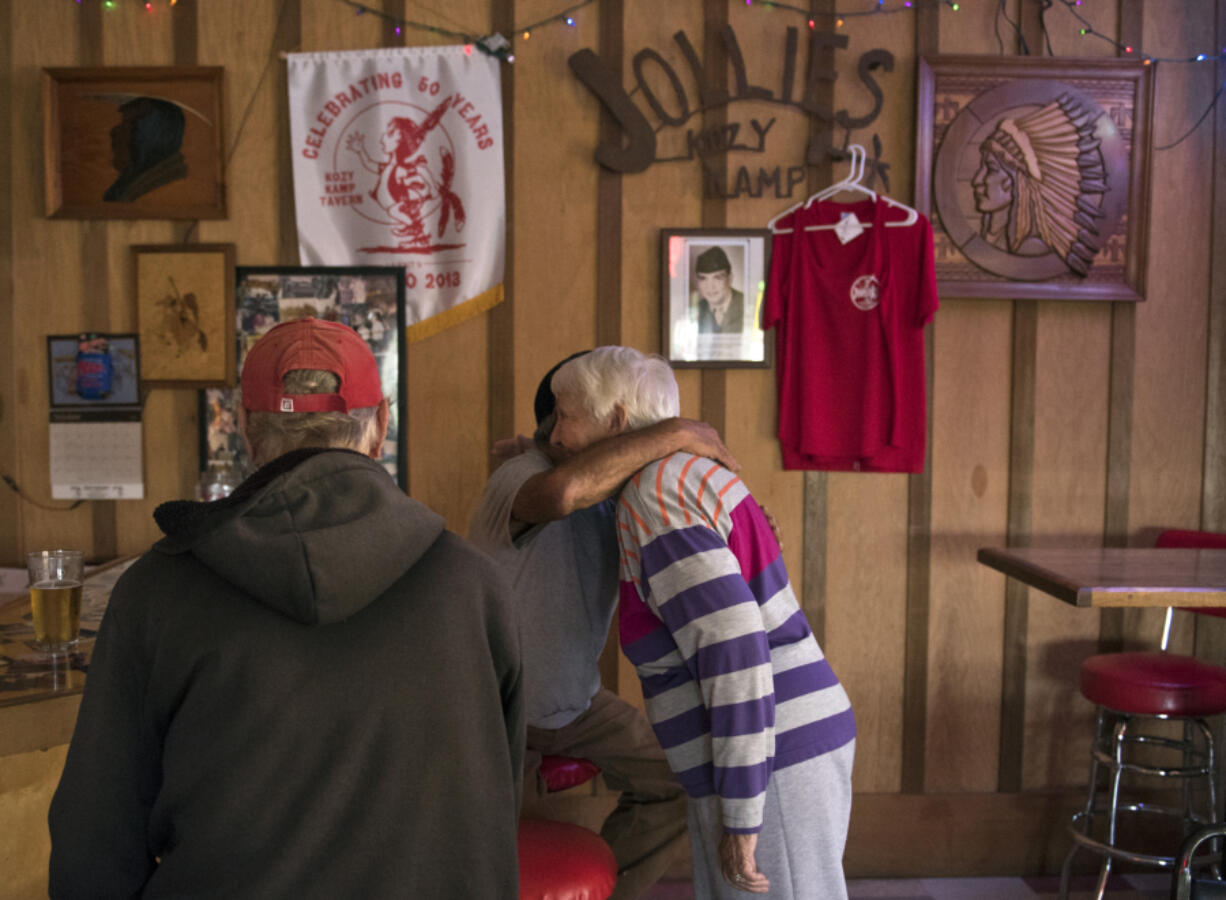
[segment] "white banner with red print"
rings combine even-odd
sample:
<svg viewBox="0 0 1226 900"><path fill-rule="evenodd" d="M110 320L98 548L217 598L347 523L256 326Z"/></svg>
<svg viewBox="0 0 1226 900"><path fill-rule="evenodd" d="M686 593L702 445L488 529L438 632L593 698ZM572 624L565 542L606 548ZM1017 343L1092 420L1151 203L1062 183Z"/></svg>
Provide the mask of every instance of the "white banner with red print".
<svg viewBox="0 0 1226 900"><path fill-rule="evenodd" d="M506 220L499 60L470 45L288 54L288 81L295 198L301 264L339 266L405 266L408 337L418 341L497 304L502 298Z"/></svg>

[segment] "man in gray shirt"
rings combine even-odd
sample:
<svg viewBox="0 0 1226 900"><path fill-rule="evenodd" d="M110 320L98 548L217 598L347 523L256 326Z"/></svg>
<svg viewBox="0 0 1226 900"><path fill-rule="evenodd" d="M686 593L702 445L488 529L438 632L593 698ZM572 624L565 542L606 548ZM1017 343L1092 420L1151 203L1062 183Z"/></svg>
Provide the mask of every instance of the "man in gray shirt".
<svg viewBox="0 0 1226 900"><path fill-rule="evenodd" d="M687 828L686 799L644 714L602 686L598 663L617 603L618 557L613 500L623 483L646 464L680 449L716 459L730 468L739 468L714 430L704 423L676 419L605 441L568 458L549 442L555 402L549 383L557 366L544 377L533 404L538 427L534 440L502 464L490 478L469 531L469 540L487 551L507 576L520 617L528 727L524 795L532 793L541 755L584 757L599 766L609 787L620 792L618 803L600 831L617 858L619 873L614 900L638 897L665 872L677 849L685 847Z"/></svg>

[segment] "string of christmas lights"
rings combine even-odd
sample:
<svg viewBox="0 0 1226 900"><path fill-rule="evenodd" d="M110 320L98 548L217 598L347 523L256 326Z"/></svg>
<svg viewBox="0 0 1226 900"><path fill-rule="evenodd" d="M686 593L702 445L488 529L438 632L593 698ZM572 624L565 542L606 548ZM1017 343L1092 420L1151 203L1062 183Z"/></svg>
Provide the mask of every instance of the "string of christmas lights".
<svg viewBox="0 0 1226 900"><path fill-rule="evenodd" d="M896 14L934 6L946 6L955 12L961 9L960 0L906 0L887 7L886 0L871 0L866 8L855 10L835 10L827 14L834 16L836 28L843 26L847 19L862 17ZM1045 36L1047 31L1042 16L1057 3L1064 5L1080 24L1079 35L1093 37L1106 41L1126 55L1135 54L1135 48L1119 41L1095 29L1090 21L1083 16L1079 10L1088 0L1039 0L1042 7L1040 16ZM1158 57L1142 53L1138 57L1146 66L1163 62L1180 63L1213 62L1226 59L1226 47L1219 52L1209 53L1199 53L1189 57ZM746 5L766 9L780 9L795 12L807 17L810 29L817 26L810 9L774 0L745 0ZM1019 26L1004 13L1004 2L1000 0L997 10L1021 36Z"/></svg>
<svg viewBox="0 0 1226 900"><path fill-rule="evenodd" d="M358 15L370 14L391 22L397 35L407 28L455 38L508 61L513 61L506 39L490 40L496 36L483 37L422 22L397 17L354 0L337 0L356 10ZM903 0L887 6L887 0L871 0L865 9L832 11L836 28L844 25L847 19L870 16L897 14L935 6L946 6L955 12L961 9L961 0ZM1079 12L1088 0L1039 0L1041 7L1040 18L1045 36L1048 32L1043 17L1056 3L1061 3L1080 24L1079 35L1106 41L1126 55L1134 55L1136 49L1098 30ZM557 21L573 28L577 23L572 14L598 0L581 0L566 9L526 26L516 28L514 32L526 41L534 31ZM1138 56L1144 64L1214 62L1226 59L1226 47L1217 52L1199 53L1189 57L1160 57L1144 54ZM744 0L747 6L796 12L806 17L810 28L816 28L816 21L809 9L776 0ZM151 13L159 4L174 7L179 0L137 0ZM999 1L998 11L1020 35L1019 26L1003 12L1003 0ZM116 8L118 0L102 0L103 7ZM74 0L80 6L90 0Z"/></svg>
<svg viewBox="0 0 1226 900"><path fill-rule="evenodd" d="M1081 24L1080 35L1092 37L1105 41L1126 55L1135 55L1135 48L1125 44L1095 29L1079 10L1084 4L1084 0L1043 0L1043 7L1040 14L1041 18L1055 2L1062 3ZM1149 65L1161 62L1186 63L1226 60L1226 47L1219 52L1210 54L1200 53L1190 57L1156 57L1145 54L1138 56L1144 64Z"/></svg>
<svg viewBox="0 0 1226 900"><path fill-rule="evenodd" d="M842 28L846 19L860 17L886 15L909 12L930 7L949 6L954 12L962 9L959 0L905 0L893 6L886 6L886 0L872 0L871 6L865 9L846 11L835 10L822 15L835 16L835 28ZM768 10L781 9L799 13L808 18L809 29L816 29L816 20L813 13L810 9L772 0L744 0L747 6L754 6Z"/></svg>
<svg viewBox="0 0 1226 900"><path fill-rule="evenodd" d="M1135 56L1145 65L1164 63L1193 63L1226 61L1226 47L1215 53L1198 53L1188 57L1159 57L1147 54L1136 54L1135 48L1095 29L1093 25L1080 11L1088 0L1037 0L1040 4L1040 24L1049 54L1053 56L1045 15L1057 3L1061 3L1080 24L1079 35L1106 41L1126 56ZM356 10L358 15L370 14L390 22L398 36L407 28L457 39L467 46L510 63L515 60L510 40L497 33L482 37L422 22L400 18L353 0L337 0ZM903 0L887 6L887 0L870 0L868 6L854 10L832 11L822 15L833 16L836 29L843 27L847 19L910 12L925 8L946 6L956 13L961 9L960 0ZM529 25L515 29L515 35L527 42L534 31L554 23L563 23L573 29L577 24L573 13L597 1L581 0L563 10ZM816 29L816 19L810 9L775 0L744 0L747 6L796 12L806 17L809 29ZM1005 0L997 0L996 19L996 39L1002 54L1004 49L999 30L999 20L1002 16L1017 34L1024 56L1030 53L1020 26L1005 13ZM1208 116L1226 91L1225 82L1191 129L1177 141L1154 148L1164 150L1176 146L1192 134ZM137 0L151 13L157 4L150 0ZM118 0L101 0L104 8L115 8ZM168 7L174 7L179 0L160 0ZM88 0L74 0L80 6Z"/></svg>
<svg viewBox="0 0 1226 900"><path fill-rule="evenodd" d="M1079 12L1086 0L1040 0L1040 24L1050 57L1054 56L1044 15L1058 2L1064 5L1081 26L1079 30L1082 37L1093 37L1106 41L1126 56L1134 55L1146 66L1156 66L1160 63L1193 63L1226 61L1226 47L1215 53L1200 53L1187 57L1159 57L1146 54L1137 55L1134 47L1119 41L1095 29L1090 21ZM910 11L925 6L946 5L956 12L961 9L958 0L905 0L901 5L887 7L884 0L871 0L871 6L855 11L834 11L828 14L835 16L835 27L840 29L848 18L881 15ZM1220 87L1204 111L1188 131L1175 141L1155 147L1155 151L1170 150L1191 136L1206 119L1226 92L1226 81ZM996 39L1002 55L1005 49L999 30L999 20L1002 16L1015 31L1024 55L1031 55L1019 24L1010 18L1005 11L1005 0L997 0L996 17ZM808 27L813 29L817 23L809 9L769 0L745 0L746 5L772 9L783 9L800 13L808 18Z"/></svg>
<svg viewBox="0 0 1226 900"><path fill-rule="evenodd" d="M509 40L498 34L481 37L428 24L400 18L353 0L338 0L362 14L372 14L392 23L396 34L400 35L405 28L456 38L467 45L475 46L483 52L510 63L515 61ZM577 24L571 13L596 2L596 0L581 0L568 8L525 27L516 29L517 33L522 32L524 39L528 39L532 31L559 21L573 28Z"/></svg>
<svg viewBox="0 0 1226 900"><path fill-rule="evenodd" d="M390 22L398 36L408 29L450 37L509 63L514 63L510 42L503 36L496 34L481 36L409 19L397 17L354 0L338 0L356 11L357 15L369 14ZM578 0L580 1L555 14L515 30L525 41L531 37L532 32L556 22L563 23L573 29L577 24L573 13L596 2L596 0ZM153 12L157 6L174 7L179 0L162 0L158 3L148 0L138 0L148 12ZM102 0L102 5L108 9L116 8L118 0ZM84 5L88 0L75 0L77 5Z"/></svg>

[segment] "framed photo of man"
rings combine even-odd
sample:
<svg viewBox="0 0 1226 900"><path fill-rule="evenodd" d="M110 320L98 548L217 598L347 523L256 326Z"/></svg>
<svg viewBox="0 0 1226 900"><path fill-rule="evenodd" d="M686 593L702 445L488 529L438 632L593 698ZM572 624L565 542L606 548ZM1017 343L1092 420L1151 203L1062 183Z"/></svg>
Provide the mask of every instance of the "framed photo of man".
<svg viewBox="0 0 1226 900"><path fill-rule="evenodd" d="M769 230L703 229L665 229L661 231L662 305L662 353L674 367L769 367L769 345L761 328L761 313L769 256Z"/></svg>

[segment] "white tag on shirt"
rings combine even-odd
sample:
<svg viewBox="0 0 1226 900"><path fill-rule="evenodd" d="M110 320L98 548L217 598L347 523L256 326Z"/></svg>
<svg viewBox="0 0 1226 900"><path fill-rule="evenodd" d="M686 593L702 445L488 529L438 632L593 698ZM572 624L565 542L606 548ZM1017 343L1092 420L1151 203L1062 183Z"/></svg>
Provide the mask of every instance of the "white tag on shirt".
<svg viewBox="0 0 1226 900"><path fill-rule="evenodd" d="M858 237L865 231L864 227L853 211L842 215L839 222L835 225L834 230L841 243L846 244Z"/></svg>

